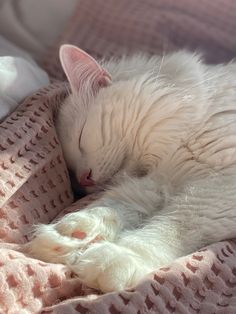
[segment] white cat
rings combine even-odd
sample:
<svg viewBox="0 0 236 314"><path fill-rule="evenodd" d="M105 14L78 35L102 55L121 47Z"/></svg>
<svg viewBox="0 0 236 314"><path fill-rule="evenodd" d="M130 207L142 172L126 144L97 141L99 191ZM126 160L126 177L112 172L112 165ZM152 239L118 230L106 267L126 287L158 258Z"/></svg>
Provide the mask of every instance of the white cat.
<svg viewBox="0 0 236 314"><path fill-rule="evenodd" d="M133 286L146 274L162 266L207 244L236 236L236 63L214 66L202 64L199 56L182 51L161 57L157 56L137 55L107 62L103 67L87 54L74 46L64 45L60 51L61 62L73 92L62 105L58 115L57 126L58 133L69 168L75 172L78 179L90 192L97 189L105 189L103 197L84 210L67 215L54 224L38 226L35 239L29 244L31 254L45 261L68 264L79 277L88 285L106 292Z"/></svg>

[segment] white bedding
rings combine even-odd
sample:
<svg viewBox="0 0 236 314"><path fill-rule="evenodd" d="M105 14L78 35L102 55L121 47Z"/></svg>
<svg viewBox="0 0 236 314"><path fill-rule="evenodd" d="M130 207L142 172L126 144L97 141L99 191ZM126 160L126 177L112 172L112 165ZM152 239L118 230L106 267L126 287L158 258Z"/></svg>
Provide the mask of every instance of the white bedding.
<svg viewBox="0 0 236 314"><path fill-rule="evenodd" d="M73 14L74 9L80 0L4 0L0 0L0 34L19 47L30 53L39 62L44 56L50 46L52 46L63 31L68 21Z"/></svg>
<svg viewBox="0 0 236 314"><path fill-rule="evenodd" d="M49 79L47 73L40 68L31 57L31 56L21 49L20 49L6 40L6 39L0 36L0 121L4 119L10 112L12 112L23 99L40 88L49 85Z"/></svg>
<svg viewBox="0 0 236 314"><path fill-rule="evenodd" d="M39 61L43 58L49 47L53 45L57 38L63 31L67 22L73 14L74 9L80 0L68 0L66 1L58 0L0 0L0 121L4 119L24 98L43 86L48 85L49 81L47 74L37 65L33 59Z"/></svg>

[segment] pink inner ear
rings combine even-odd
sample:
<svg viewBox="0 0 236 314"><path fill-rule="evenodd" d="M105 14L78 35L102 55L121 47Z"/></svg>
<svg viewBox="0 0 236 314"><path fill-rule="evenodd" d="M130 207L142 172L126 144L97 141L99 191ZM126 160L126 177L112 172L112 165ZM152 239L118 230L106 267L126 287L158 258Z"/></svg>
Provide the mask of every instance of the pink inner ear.
<svg viewBox="0 0 236 314"><path fill-rule="evenodd" d="M82 85L89 82L93 90L100 87L104 87L108 86L111 82L111 77L108 72L99 65L94 58L93 58L84 51L72 45L62 45L60 49L60 60L65 73L71 86L72 90L80 90Z"/></svg>

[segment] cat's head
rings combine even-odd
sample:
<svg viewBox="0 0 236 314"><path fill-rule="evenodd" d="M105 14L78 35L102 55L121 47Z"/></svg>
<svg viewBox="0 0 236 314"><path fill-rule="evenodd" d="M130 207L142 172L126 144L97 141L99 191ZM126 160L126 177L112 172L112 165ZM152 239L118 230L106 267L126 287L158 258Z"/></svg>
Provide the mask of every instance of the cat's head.
<svg viewBox="0 0 236 314"><path fill-rule="evenodd" d="M169 55L164 59L156 57L152 58L137 55L114 62L109 61L106 66L113 75L109 73L89 55L77 47L69 45L63 45L60 50L60 58L62 66L70 84L71 93L59 110L56 126L68 166L75 174L79 183L89 191L90 189L102 187L113 178L125 173L137 176L143 176L155 169L161 160L165 160L171 150L175 151L184 136L189 133L189 120L192 128L206 110L205 101L205 90L201 84L205 82L204 73L204 67L201 66L199 57L189 53L179 52Z"/></svg>
<svg viewBox="0 0 236 314"><path fill-rule="evenodd" d="M56 126L63 150L66 161L69 167L76 175L78 182L85 187L87 191L91 191L101 186L105 183L118 172L125 160L127 151L126 139L122 131L122 121L116 118L122 104L120 100L120 90L122 86L113 86L111 75L90 56L79 48L69 45L63 45L60 50L60 58L62 66L70 84L71 93L59 110L57 122Z"/></svg>

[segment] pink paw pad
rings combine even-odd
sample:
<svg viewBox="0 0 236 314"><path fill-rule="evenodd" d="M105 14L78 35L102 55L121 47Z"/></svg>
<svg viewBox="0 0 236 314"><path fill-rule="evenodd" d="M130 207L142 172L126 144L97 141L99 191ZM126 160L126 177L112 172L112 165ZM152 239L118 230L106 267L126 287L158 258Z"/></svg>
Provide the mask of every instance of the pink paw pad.
<svg viewBox="0 0 236 314"><path fill-rule="evenodd" d="M72 233L72 237L73 237L83 240L85 238L86 238L87 235L86 232L78 230L77 230Z"/></svg>

